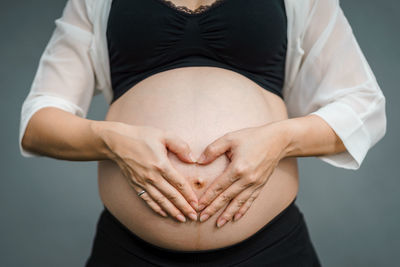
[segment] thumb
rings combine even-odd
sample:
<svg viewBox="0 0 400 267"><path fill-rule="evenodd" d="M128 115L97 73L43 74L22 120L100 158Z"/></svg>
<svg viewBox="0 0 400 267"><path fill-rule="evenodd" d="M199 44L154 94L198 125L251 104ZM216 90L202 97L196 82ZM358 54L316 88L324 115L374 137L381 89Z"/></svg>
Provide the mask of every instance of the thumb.
<svg viewBox="0 0 400 267"><path fill-rule="evenodd" d="M191 153L191 150L188 144L181 138L175 134L171 132L166 132L165 136L165 140L167 148L172 152L173 152L177 155L179 159L185 162L191 163L195 163L195 159Z"/></svg>
<svg viewBox="0 0 400 267"><path fill-rule="evenodd" d="M223 136L214 141L206 147L204 151L202 153L197 161L197 163L206 164L214 160L221 155L230 150L231 146L230 142Z"/></svg>

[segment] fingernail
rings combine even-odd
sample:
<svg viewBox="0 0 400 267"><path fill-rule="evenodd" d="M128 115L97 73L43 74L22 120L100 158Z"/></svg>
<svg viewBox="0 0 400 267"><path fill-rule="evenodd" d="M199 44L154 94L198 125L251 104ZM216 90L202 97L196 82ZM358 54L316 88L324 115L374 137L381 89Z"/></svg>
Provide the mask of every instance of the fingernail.
<svg viewBox="0 0 400 267"><path fill-rule="evenodd" d="M189 154L190 159L191 157L192 162L196 162L196 160L191 151Z"/></svg>
<svg viewBox="0 0 400 267"><path fill-rule="evenodd" d="M235 221L237 221L240 217L241 219L242 214L238 213L236 215L235 213L234 220Z"/></svg>
<svg viewBox="0 0 400 267"><path fill-rule="evenodd" d="M202 163L205 159L205 155L203 154L202 153L200 157L197 161L197 162Z"/></svg>
<svg viewBox="0 0 400 267"><path fill-rule="evenodd" d="M197 214L193 213L190 213L189 216L193 221L197 221Z"/></svg>
<svg viewBox="0 0 400 267"><path fill-rule="evenodd" d="M182 215L180 214L176 216L177 219L182 222L186 222L186 218Z"/></svg>
<svg viewBox="0 0 400 267"><path fill-rule="evenodd" d="M227 220L223 218L221 219L217 222L217 227L220 227L224 225L227 221Z"/></svg>
<svg viewBox="0 0 400 267"><path fill-rule="evenodd" d="M192 207L196 210L198 209L198 203L194 201L191 201L190 203Z"/></svg>
<svg viewBox="0 0 400 267"><path fill-rule="evenodd" d="M202 222L209 218L209 215L207 214L203 214L202 216L201 214L200 221L201 222Z"/></svg>
<svg viewBox="0 0 400 267"><path fill-rule="evenodd" d="M160 211L160 213L163 215L161 216L167 217L168 216L164 211Z"/></svg>
<svg viewBox="0 0 400 267"><path fill-rule="evenodd" d="M205 205L203 204L202 204L198 206L198 210L201 211L203 208L204 210Z"/></svg>

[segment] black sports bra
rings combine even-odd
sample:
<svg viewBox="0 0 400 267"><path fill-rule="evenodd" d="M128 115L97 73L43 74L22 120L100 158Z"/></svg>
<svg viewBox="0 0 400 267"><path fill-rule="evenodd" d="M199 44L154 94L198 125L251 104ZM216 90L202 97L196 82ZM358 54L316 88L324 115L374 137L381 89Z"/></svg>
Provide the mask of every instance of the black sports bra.
<svg viewBox="0 0 400 267"><path fill-rule="evenodd" d="M215 0L209 5L204 5L193 11L183 6L177 6L168 0L113 0L109 15L106 35L107 37L112 88L114 93L113 102L138 82L158 72L186 66L213 66L232 70L247 77L265 89L274 93L282 98L287 42L287 21L284 0Z"/></svg>

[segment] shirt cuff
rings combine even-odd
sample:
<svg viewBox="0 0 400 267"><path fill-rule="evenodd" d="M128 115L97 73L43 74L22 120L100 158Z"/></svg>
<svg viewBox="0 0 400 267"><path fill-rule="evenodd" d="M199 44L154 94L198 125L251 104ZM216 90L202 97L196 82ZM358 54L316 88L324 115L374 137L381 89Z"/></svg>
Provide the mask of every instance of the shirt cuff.
<svg viewBox="0 0 400 267"><path fill-rule="evenodd" d="M367 153L371 145L371 142L369 134L363 122L355 112L346 104L339 101L336 101L322 107L316 111L311 113L319 116L326 121L335 132L341 139L347 151L335 154L317 156L315 157L336 167L356 170L360 168L361 164Z"/></svg>
<svg viewBox="0 0 400 267"><path fill-rule="evenodd" d="M19 148L20 152L23 157L41 157L42 155L26 150L22 147L22 139L26 130L29 121L35 112L42 108L47 107L56 107L81 117L85 116L84 112L80 107L73 103L62 98L55 96L43 95L39 95L33 96L31 95L25 100L22 106L20 122L19 137Z"/></svg>

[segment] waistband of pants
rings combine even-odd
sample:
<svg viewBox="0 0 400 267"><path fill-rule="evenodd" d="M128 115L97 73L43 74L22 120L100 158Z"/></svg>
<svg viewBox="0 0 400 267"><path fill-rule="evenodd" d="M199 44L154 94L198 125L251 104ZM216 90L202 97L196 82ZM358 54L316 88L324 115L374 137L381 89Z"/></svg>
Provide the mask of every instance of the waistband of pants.
<svg viewBox="0 0 400 267"><path fill-rule="evenodd" d="M143 240L132 232L126 227L104 207L98 223L98 229L104 233L121 247L133 254L142 258L149 259L156 263L181 264L186 263L203 262L226 263L228 259L233 262L254 255L262 250L271 248L300 227L301 222L304 222L303 215L295 203L297 195L290 204L276 216L253 235L244 240L232 245L220 248L206 250L192 251L186 251L176 250L160 247Z"/></svg>

